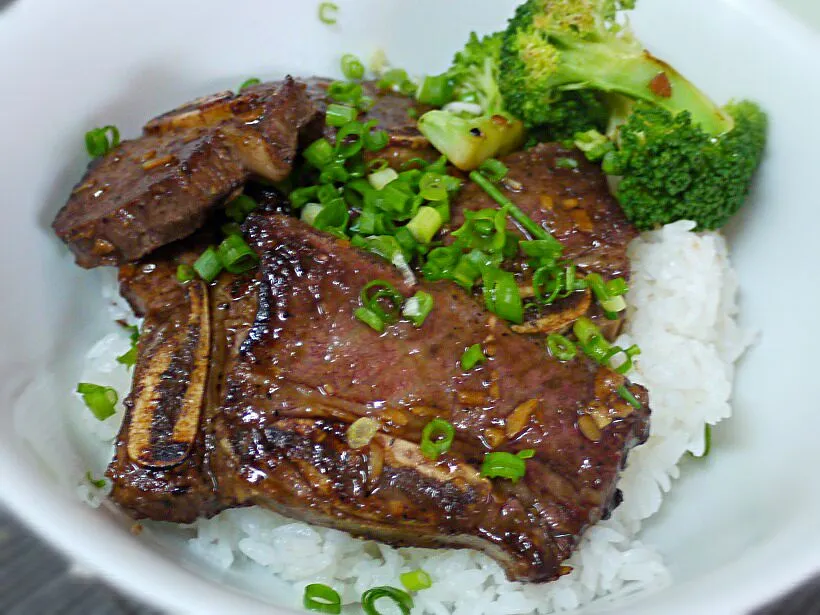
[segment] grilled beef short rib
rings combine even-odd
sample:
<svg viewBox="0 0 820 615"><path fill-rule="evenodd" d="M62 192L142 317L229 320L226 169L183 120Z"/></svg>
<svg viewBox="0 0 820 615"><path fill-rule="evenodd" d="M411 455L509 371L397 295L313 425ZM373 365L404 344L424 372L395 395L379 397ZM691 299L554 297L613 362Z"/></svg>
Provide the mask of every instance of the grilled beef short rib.
<svg viewBox="0 0 820 615"><path fill-rule="evenodd" d="M224 275L211 286L211 353L208 391L201 400L199 433L181 443L173 439L193 414L175 414L158 403L138 417L138 398L161 399L161 393L147 395L143 389L163 382L144 378L161 359L163 322L190 327L196 285L169 292L166 285L175 266L136 267L134 274L124 273L125 291L147 316L140 344L138 369L115 459L108 473L115 481L114 499L136 516L187 522L198 511L207 516L229 506L259 504L298 518L399 545L471 547L484 550L499 561L513 580L544 581L555 578L585 527L601 519L616 503L616 477L629 449L647 437L648 413L645 390L626 383L644 406L636 411L616 393L624 378L583 359L564 364L548 358L535 340L516 334L457 287L445 282L410 287L391 265L283 215L253 215L245 230L263 260L255 282ZM407 296L421 288L433 295L436 307L419 330L402 320L380 335L353 317L362 285L373 279L387 280ZM514 452L534 448L525 477L517 483L480 477L483 454L491 450ZM456 427L456 440L450 452L434 463L420 454L419 443L423 426L438 416ZM380 431L366 446L352 450L346 439L347 426L364 415L380 421ZM177 455L186 446L189 454L174 467L141 462L131 439L150 430L148 458ZM490 359L467 373L458 364L465 347L482 343ZM232 314L228 326L214 323L221 310ZM190 353L191 341L174 347L179 357ZM167 369L162 374L185 381L185 372ZM140 283L152 279L155 292ZM151 311L153 292L161 297ZM187 395L179 390L174 401Z"/></svg>
<svg viewBox="0 0 820 615"><path fill-rule="evenodd" d="M202 226L213 209L241 191L248 178L255 174L274 182L289 176L296 155L300 134L308 140L316 137L321 129L320 113L307 95L305 85L288 78L283 82L260 84L235 96L227 92L201 99L150 121L143 137L124 142L100 159L94 160L53 223L56 234L71 247L80 266L118 265L141 258L157 248L188 236Z"/></svg>

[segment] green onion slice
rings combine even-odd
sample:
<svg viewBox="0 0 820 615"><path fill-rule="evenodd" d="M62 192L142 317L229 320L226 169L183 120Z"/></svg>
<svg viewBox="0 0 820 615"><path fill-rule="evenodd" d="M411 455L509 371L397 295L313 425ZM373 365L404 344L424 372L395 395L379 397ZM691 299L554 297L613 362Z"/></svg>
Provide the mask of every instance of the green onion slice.
<svg viewBox="0 0 820 615"><path fill-rule="evenodd" d="M481 469L481 476L488 478L502 478L510 480L515 483L525 475L526 469L525 461L521 456L512 454L507 452L492 452L486 454Z"/></svg>
<svg viewBox="0 0 820 615"><path fill-rule="evenodd" d="M257 78L249 78L240 85L237 91L239 93L248 88L257 85L261 83L261 80Z"/></svg>
<svg viewBox="0 0 820 615"><path fill-rule="evenodd" d="M341 596L332 588L326 585L325 584L309 584L305 588L303 599L303 605L305 609L310 611L337 615L341 613Z"/></svg>
<svg viewBox="0 0 820 615"><path fill-rule="evenodd" d="M396 604L404 615L409 615L414 605L412 597L407 593L400 589L389 586L382 586L372 588L364 592L361 598L362 608L366 615L382 615L375 605L376 601L380 599L387 598Z"/></svg>
<svg viewBox="0 0 820 615"><path fill-rule="evenodd" d="M238 274L248 271L256 267L259 262L259 258L256 253L252 250L240 235L231 234L220 244L217 250L217 254L220 261L226 270L231 273Z"/></svg>
<svg viewBox="0 0 820 615"><path fill-rule="evenodd" d="M460 360L461 367L465 371L471 371L477 364L486 362L487 358L482 349L480 344L474 344L465 350Z"/></svg>
<svg viewBox="0 0 820 615"><path fill-rule="evenodd" d="M447 74L433 76L428 76L423 79L416 93L416 98L421 103L437 107L441 107L450 102L453 98L453 84Z"/></svg>
<svg viewBox="0 0 820 615"><path fill-rule="evenodd" d="M327 25L333 25L337 23L337 16L339 8L338 5L332 2L323 2L319 4L318 15L321 22Z"/></svg>
<svg viewBox="0 0 820 615"><path fill-rule="evenodd" d="M177 280L181 283L186 283L191 281L196 277L196 273L191 265L185 264L180 264L177 269L176 276Z"/></svg>
<svg viewBox="0 0 820 615"><path fill-rule="evenodd" d="M535 450L533 449L523 449L516 454L519 458L524 460L532 458L535 456Z"/></svg>
<svg viewBox="0 0 820 615"><path fill-rule="evenodd" d="M419 208L416 214L407 225L407 228L416 240L422 244L429 244L441 228L443 224L443 220L438 210L432 207L424 206Z"/></svg>
<svg viewBox="0 0 820 615"><path fill-rule="evenodd" d="M334 155L334 148L326 139L322 138L314 142L304 150L303 155L306 161L316 168L321 170L333 161Z"/></svg>
<svg viewBox="0 0 820 615"><path fill-rule="evenodd" d="M642 408L642 404L640 402L629 390L624 384L617 389L618 394L633 407L638 410Z"/></svg>
<svg viewBox="0 0 820 615"><path fill-rule="evenodd" d="M360 84L351 82L335 81L328 86L327 94L330 99L336 102L357 105L363 96L363 89Z"/></svg>
<svg viewBox="0 0 820 615"><path fill-rule="evenodd" d="M341 60L341 65L342 71L346 79L353 80L359 80L363 78L365 73L365 68L363 64L359 59L359 58L352 54L345 54Z"/></svg>
<svg viewBox="0 0 820 615"><path fill-rule="evenodd" d="M361 307L354 311L354 316L359 320L381 334L385 328L385 323L381 316L368 308Z"/></svg>
<svg viewBox="0 0 820 615"><path fill-rule="evenodd" d="M534 239L540 239L544 240L552 238L551 234L539 225L537 224L509 199L487 178L479 171L472 171L470 175L471 180L478 185L519 223Z"/></svg>
<svg viewBox="0 0 820 615"><path fill-rule="evenodd" d="M120 144L120 134L118 128L113 125L108 125L101 128L96 128L91 130L86 133L85 138L86 148L88 153L93 159L104 155Z"/></svg>
<svg viewBox="0 0 820 615"><path fill-rule="evenodd" d="M577 168L579 163L576 159L568 157L560 157L555 160L555 167L559 169L568 169L572 170Z"/></svg>
<svg viewBox="0 0 820 615"><path fill-rule="evenodd" d="M435 418L426 425L423 430L420 445L420 449L423 455L428 459L435 462L439 456L449 451L455 437L455 428L448 422L439 418Z"/></svg>
<svg viewBox="0 0 820 615"><path fill-rule="evenodd" d="M497 183L504 179L509 172L509 168L499 160L490 158L484 161L479 167L479 172L492 182Z"/></svg>
<svg viewBox="0 0 820 615"><path fill-rule="evenodd" d="M552 333L547 338L547 345L551 355L561 361L570 361L576 357L577 353L577 348L574 343L564 336L556 333Z"/></svg>
<svg viewBox="0 0 820 615"><path fill-rule="evenodd" d="M378 125L378 120L371 120L365 124L362 137L364 147L367 151L374 152L382 150L389 144L390 140L389 134L383 130L374 130Z"/></svg>
<svg viewBox="0 0 820 615"><path fill-rule="evenodd" d="M97 489L101 489L106 486L106 482L104 478L94 479L90 471L86 471L86 477L87 481L94 487Z"/></svg>
<svg viewBox="0 0 820 615"><path fill-rule="evenodd" d="M381 323L381 329L373 327L377 330L383 330L385 324L392 324L398 321L400 308L404 302L404 298L392 284L383 280L374 280L365 286L360 293L360 302L363 309L376 316ZM357 309L356 317L363 321ZM368 320L373 320L372 316L367 316ZM372 327L371 322L364 321Z"/></svg>
<svg viewBox="0 0 820 615"><path fill-rule="evenodd" d="M350 122L354 121L358 116L358 111L356 108L346 105L333 103L328 105L326 113L326 125L334 127L341 127Z"/></svg>
<svg viewBox="0 0 820 615"><path fill-rule="evenodd" d="M421 569L417 569L412 571L400 574L400 580L403 586L409 591L419 591L432 587L432 579L428 573Z"/></svg>
<svg viewBox="0 0 820 615"><path fill-rule="evenodd" d="M430 314L434 306L434 301L432 295L424 291L418 291L415 295L406 301L402 309L402 315L413 323L416 328L421 327L429 314Z"/></svg>
<svg viewBox="0 0 820 615"><path fill-rule="evenodd" d="M212 282L219 274L223 268L222 262L215 248L212 246L206 249L193 265L193 268L200 278L208 282Z"/></svg>
<svg viewBox="0 0 820 615"><path fill-rule="evenodd" d="M225 210L228 217L238 223L244 222L248 215L258 208L258 203L252 198L246 195L240 195L227 204Z"/></svg>
<svg viewBox="0 0 820 615"><path fill-rule="evenodd" d="M519 324L523 321L523 304L519 289L512 273L496 268L487 268L483 274L483 293L487 309L508 321Z"/></svg>
<svg viewBox="0 0 820 615"><path fill-rule="evenodd" d="M372 173L368 177L368 181L374 189L378 191L383 190L386 186L399 178L399 174L393 169L389 167L386 167Z"/></svg>
<svg viewBox="0 0 820 615"><path fill-rule="evenodd" d="M346 159L353 157L363 149L364 145L363 135L365 130L365 126L359 122L351 121L341 127L336 136L336 143L335 154L341 158Z"/></svg>
<svg viewBox="0 0 820 615"><path fill-rule="evenodd" d="M79 383L76 390L81 395L86 406L99 421L103 421L113 416L116 412L115 407L118 400L117 392L111 387L88 383Z"/></svg>

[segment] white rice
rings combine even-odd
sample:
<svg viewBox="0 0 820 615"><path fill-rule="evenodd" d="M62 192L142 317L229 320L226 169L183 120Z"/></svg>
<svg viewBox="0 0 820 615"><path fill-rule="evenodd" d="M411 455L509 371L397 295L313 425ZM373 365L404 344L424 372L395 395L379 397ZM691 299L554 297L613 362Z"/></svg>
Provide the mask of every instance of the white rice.
<svg viewBox="0 0 820 615"><path fill-rule="evenodd" d="M753 340L735 322L737 285L724 238L718 233L694 234L694 223L679 222L637 238L628 249L633 268L627 326L619 345L637 344L643 349L631 378L649 388L652 411L651 435L646 444L633 450L619 484L625 499L609 520L597 524L584 534L579 549L567 563L574 571L550 584L536 585L507 582L500 567L487 556L467 550L399 549L355 538L338 531L310 526L259 508L226 511L211 520L198 521L188 545L191 555L213 569L262 577L268 592L273 588L279 603L299 608L304 585L321 581L338 589L350 613L359 612L355 605L363 591L378 584L400 586L399 574L421 567L433 577L433 587L415 594L415 613L437 615L504 615L559 612L633 593L661 587L669 581L669 573L657 551L637 539L642 521L655 513L679 472L677 463L688 452L698 455L704 451L704 427L729 417L735 362ZM89 352L85 379L112 384L115 371L122 394L128 386L128 374L111 359L127 347L126 336L118 332L102 340ZM111 452L111 440L122 417L122 413L100 424L78 405L76 413L83 431L97 437L97 469L101 472ZM83 481L81 497L98 504L101 494Z"/></svg>

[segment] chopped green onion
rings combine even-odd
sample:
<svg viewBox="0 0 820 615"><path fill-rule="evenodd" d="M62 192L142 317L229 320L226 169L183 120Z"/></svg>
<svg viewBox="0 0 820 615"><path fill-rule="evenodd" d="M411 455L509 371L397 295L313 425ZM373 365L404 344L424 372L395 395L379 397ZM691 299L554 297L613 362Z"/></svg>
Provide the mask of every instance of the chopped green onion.
<svg viewBox="0 0 820 615"><path fill-rule="evenodd" d="M327 94L330 99L336 102L357 105L363 96L363 89L360 84L351 82L335 81L328 86Z"/></svg>
<svg viewBox="0 0 820 615"><path fill-rule="evenodd" d="M347 182L351 176L342 162L332 162L323 168L320 177L320 182L324 184L331 184L336 182L341 183Z"/></svg>
<svg viewBox="0 0 820 615"><path fill-rule="evenodd" d="M191 265L184 264L180 264L177 269L176 276L177 280L181 283L186 283L191 281L196 277L196 273Z"/></svg>
<svg viewBox="0 0 820 615"><path fill-rule="evenodd" d="M508 167L499 160L490 158L484 161L479 167L479 172L492 182L497 183L506 177L509 171Z"/></svg>
<svg viewBox="0 0 820 615"><path fill-rule="evenodd" d="M519 458L524 460L532 458L535 456L535 450L533 449L523 449L516 454Z"/></svg>
<svg viewBox="0 0 820 615"><path fill-rule="evenodd" d="M314 217L311 224L317 229L332 233L338 236L344 236L349 222L349 214L346 203L343 199L337 197L321 207L321 209Z"/></svg>
<svg viewBox="0 0 820 615"><path fill-rule="evenodd" d="M94 487L98 489L103 489L106 485L105 478L98 479L94 479L90 471L86 471L86 477L87 481Z"/></svg>
<svg viewBox="0 0 820 615"><path fill-rule="evenodd" d="M362 95L356 103L356 106L359 111L364 113L372 109L375 104L376 100L368 96Z"/></svg>
<svg viewBox="0 0 820 615"><path fill-rule="evenodd" d="M243 194L234 199L226 205L225 211L228 217L238 223L243 223L247 216L258 208L258 203L252 198Z"/></svg>
<svg viewBox="0 0 820 615"><path fill-rule="evenodd" d="M375 190L382 190L389 184L395 180L398 179L399 175L394 169L388 167L372 173L368 177L368 181Z"/></svg>
<svg viewBox="0 0 820 615"><path fill-rule="evenodd" d="M448 422L439 418L434 418L423 429L420 445L420 449L423 455L428 459L435 462L441 455L449 451L455 437L455 428Z"/></svg>
<svg viewBox="0 0 820 615"><path fill-rule="evenodd" d="M616 319L618 313L626 309L627 305L625 299L621 296L617 296L601 302L601 306L605 312L610 313L616 314Z"/></svg>
<svg viewBox="0 0 820 615"><path fill-rule="evenodd" d="M433 296L424 291L418 291L415 295L407 300L404 305L402 311L402 315L413 322L415 327L421 327L429 314L430 314L434 306Z"/></svg>
<svg viewBox="0 0 820 615"><path fill-rule="evenodd" d="M318 13L320 21L327 25L335 25L337 22L337 14L339 9L338 5L332 2L322 2L319 6Z"/></svg>
<svg viewBox="0 0 820 615"><path fill-rule="evenodd" d="M366 615L382 615L375 606L376 601L383 598L388 598L398 606L401 611L402 615L409 615L414 606L413 600L411 596L402 590L388 586L381 586L372 588L364 592L361 598L362 608Z"/></svg>
<svg viewBox="0 0 820 615"><path fill-rule="evenodd" d="M523 321L523 304L519 288L512 273L496 268L489 268L483 272L483 295L487 309L508 321L519 324Z"/></svg>
<svg viewBox="0 0 820 615"><path fill-rule="evenodd" d="M326 125L334 127L341 127L357 118L358 114L358 110L355 108L347 105L335 104L331 104L327 106L326 117Z"/></svg>
<svg viewBox="0 0 820 615"><path fill-rule="evenodd" d="M359 122L353 121L343 126L338 132L336 138L336 147L335 152L340 158L347 159L353 157L361 151L364 146L363 137L365 126Z"/></svg>
<svg viewBox="0 0 820 615"><path fill-rule="evenodd" d="M623 386L618 387L617 391L620 396L632 406L639 411L642 407L642 404L640 402L629 390L625 385L621 385Z"/></svg>
<svg viewBox="0 0 820 615"><path fill-rule="evenodd" d="M314 203L310 203L305 205L302 211L301 218L302 221L312 226L314 222L319 213L322 211L323 207L322 205Z"/></svg>
<svg viewBox="0 0 820 615"><path fill-rule="evenodd" d="M633 345L625 350L619 347L614 347L616 351L611 358L621 353L625 355L625 360L614 369L616 372L623 375L629 372L633 367L633 357L638 355L642 352L637 345Z"/></svg>
<svg viewBox="0 0 820 615"><path fill-rule="evenodd" d="M503 195L497 187L479 171L474 171L469 174L472 181L477 184L511 216L534 238L544 240L552 238L551 234L543 228L537 224L509 199Z"/></svg>
<svg viewBox="0 0 820 615"><path fill-rule="evenodd" d="M365 285L360 294L360 300L361 306L376 315L384 323L391 324L398 321L400 308L404 302L404 298L393 285L386 281L382 280L375 280ZM386 302L386 310L382 305Z"/></svg>
<svg viewBox="0 0 820 615"><path fill-rule="evenodd" d="M248 88L257 85L261 83L261 80L257 78L249 78L240 85L237 91L239 93Z"/></svg>
<svg viewBox="0 0 820 615"><path fill-rule="evenodd" d="M365 124L362 139L365 150L372 152L376 152L386 148L390 141L390 136L385 130L374 130L378 125L378 120L371 120Z"/></svg>
<svg viewBox="0 0 820 615"><path fill-rule="evenodd" d="M407 229L411 232L413 236L419 243L426 244L430 243L443 224L442 217L436 209L426 206L420 207L416 214L407 225Z"/></svg>
<svg viewBox="0 0 820 615"><path fill-rule="evenodd" d="M206 249L193 265L193 268L200 278L208 282L212 282L219 274L223 268L222 262L215 248L212 246Z"/></svg>
<svg viewBox="0 0 820 615"><path fill-rule="evenodd" d="M578 166L578 162L576 159L567 157L560 157L556 159L555 164L556 168L563 169L576 169Z"/></svg>
<svg viewBox="0 0 820 615"><path fill-rule="evenodd" d="M547 345L551 355L561 361L570 361L576 357L577 351L576 345L564 336L556 333L552 333L547 338Z"/></svg>
<svg viewBox="0 0 820 615"><path fill-rule="evenodd" d="M398 91L403 94L410 96L414 95L417 89L414 83L410 80L406 71L402 69L397 69L393 68L385 72L377 84L378 89Z"/></svg>
<svg viewBox="0 0 820 615"><path fill-rule="evenodd" d="M526 240L519 242L519 246L522 252L528 257L537 260L540 264L547 263L555 263L561 256L563 252L563 247L560 242L552 237L548 239L536 240Z"/></svg>
<svg viewBox="0 0 820 615"><path fill-rule="evenodd" d="M117 362L128 367L132 367L136 364L138 356L138 351L136 346L132 344L131 348L127 351L116 358Z"/></svg>
<svg viewBox="0 0 820 615"><path fill-rule="evenodd" d="M437 107L441 107L450 102L453 98L453 85L447 73L436 76L426 76L422 81L416 93L416 98L421 103Z"/></svg>
<svg viewBox="0 0 820 615"><path fill-rule="evenodd" d="M217 254L224 268L230 273L239 274L250 270L256 267L259 262L259 258L256 253L252 250L240 235L231 234L219 246L217 250Z"/></svg>
<svg viewBox="0 0 820 615"><path fill-rule="evenodd" d="M480 472L481 476L488 478L501 478L508 479L515 483L525 475L526 471L526 467L525 460L520 456L505 452L491 452L486 454Z"/></svg>
<svg viewBox="0 0 820 615"><path fill-rule="evenodd" d="M421 569L417 569L412 571L400 574L400 580L403 586L409 591L419 591L430 588L432 585L432 579L428 573Z"/></svg>
<svg viewBox="0 0 820 615"><path fill-rule="evenodd" d="M115 407L118 400L118 396L115 390L111 387L88 383L79 383L76 390L82 397L85 404L97 420L103 421L113 416L116 412Z"/></svg>
<svg viewBox="0 0 820 615"><path fill-rule="evenodd" d="M380 316L370 309L361 307L354 311L354 316L359 320L381 334L385 328L385 322Z"/></svg>
<svg viewBox="0 0 820 615"><path fill-rule="evenodd" d="M88 154L93 158L96 158L104 155L120 144L120 134L118 128L113 125L108 125L104 127L92 129L85 134L85 141Z"/></svg>
<svg viewBox="0 0 820 615"><path fill-rule="evenodd" d="M363 78L365 73L365 68L362 62L353 54L345 54L341 60L341 65L342 71L346 79L353 80L359 80Z"/></svg>
<svg viewBox="0 0 820 615"><path fill-rule="evenodd" d="M326 139L322 138L316 141L306 148L303 153L304 159L317 169L322 169L332 161L334 156L334 148Z"/></svg>
<svg viewBox="0 0 820 615"><path fill-rule="evenodd" d="M464 371L471 371L478 363L484 363L487 359L482 349L480 344L474 344L465 350L460 360L460 365Z"/></svg>
<svg viewBox="0 0 820 615"><path fill-rule="evenodd" d="M427 172L419 179L419 194L425 199L429 201L442 201L448 198L448 191L444 180L445 176L437 173Z"/></svg>
<svg viewBox="0 0 820 615"><path fill-rule="evenodd" d="M310 584L305 587L303 601L304 608L310 611L335 615L341 614L341 596L332 588L326 585L325 584Z"/></svg>
<svg viewBox="0 0 820 615"><path fill-rule="evenodd" d="M294 208L299 209L308 203L318 198L318 186L309 186L311 187L298 188L292 191L289 196L291 204Z"/></svg>

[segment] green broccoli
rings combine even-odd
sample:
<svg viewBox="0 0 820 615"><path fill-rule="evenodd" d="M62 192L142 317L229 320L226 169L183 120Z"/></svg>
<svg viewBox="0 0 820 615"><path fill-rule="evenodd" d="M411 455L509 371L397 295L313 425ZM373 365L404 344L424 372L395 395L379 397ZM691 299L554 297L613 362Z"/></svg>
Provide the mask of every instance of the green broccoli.
<svg viewBox="0 0 820 615"><path fill-rule="evenodd" d="M468 104L463 110L433 110L419 118L418 127L424 136L457 167L463 170L475 170L485 159L510 153L521 146L525 139L525 131L522 123L505 111L498 85L498 58L501 47L502 37L500 33L480 39L473 33L464 49L456 54L453 65L447 74L452 83L455 101Z"/></svg>
<svg viewBox="0 0 820 615"><path fill-rule="evenodd" d="M628 28L617 20L619 10L634 8L635 0L528 0L518 8L503 36L498 85L509 112L531 125L547 120L552 107L559 109L566 93L596 92L608 109L608 133L614 143L608 147L599 131L582 130L574 141L593 160L605 157L604 171L622 178L615 193L627 216L641 229L683 218L696 220L700 229L716 229L738 210L747 193L753 174L760 162L765 141L766 116L754 103L742 102L721 108L670 66L649 54Z"/></svg>
<svg viewBox="0 0 820 615"><path fill-rule="evenodd" d="M663 109L640 102L617 132L617 149L606 154L603 160L603 169L607 174L621 177L614 192L627 217L640 229L648 229L680 219L694 220L701 231L720 228L737 212L747 196L752 177L761 160L766 136L767 118L756 104L744 101L727 105L724 110L734 119L734 129L716 138L706 132L693 121L688 111L675 116Z"/></svg>

